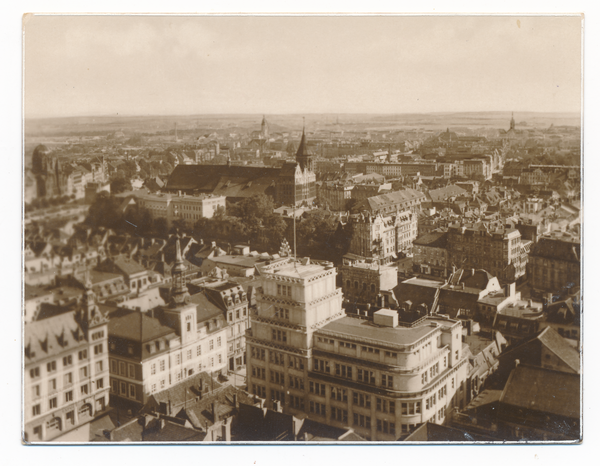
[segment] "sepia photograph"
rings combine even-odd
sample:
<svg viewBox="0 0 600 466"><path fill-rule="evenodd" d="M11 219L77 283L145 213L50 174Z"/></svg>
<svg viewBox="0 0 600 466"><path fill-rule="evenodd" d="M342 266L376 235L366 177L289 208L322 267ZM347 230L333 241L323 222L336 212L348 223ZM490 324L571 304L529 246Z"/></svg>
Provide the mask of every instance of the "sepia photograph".
<svg viewBox="0 0 600 466"><path fill-rule="evenodd" d="M583 139L583 14L91 14L28 13L22 16L22 341L21 440L24 445L211 444L340 445L525 444L579 444L583 441L582 339Z"/></svg>

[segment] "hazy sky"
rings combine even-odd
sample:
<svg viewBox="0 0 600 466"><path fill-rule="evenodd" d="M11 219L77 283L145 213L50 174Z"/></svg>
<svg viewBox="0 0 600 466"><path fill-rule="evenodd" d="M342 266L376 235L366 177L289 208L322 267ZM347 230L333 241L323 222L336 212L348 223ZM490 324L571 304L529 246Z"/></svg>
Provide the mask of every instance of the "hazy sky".
<svg viewBox="0 0 600 466"><path fill-rule="evenodd" d="M256 17L108 16L33 16L24 21L25 116L116 115L231 113L381 113L479 111L580 111L581 79L581 19L577 17L451 17Z"/></svg>

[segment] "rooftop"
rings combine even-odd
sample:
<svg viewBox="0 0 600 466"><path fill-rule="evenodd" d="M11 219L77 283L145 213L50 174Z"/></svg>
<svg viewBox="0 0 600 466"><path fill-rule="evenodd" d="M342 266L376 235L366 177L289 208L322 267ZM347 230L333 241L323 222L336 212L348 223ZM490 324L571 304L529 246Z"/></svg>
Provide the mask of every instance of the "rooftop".
<svg viewBox="0 0 600 466"><path fill-rule="evenodd" d="M580 375L555 371L531 366L519 365L511 373L500 399L501 403L545 413L580 419Z"/></svg>
<svg viewBox="0 0 600 466"><path fill-rule="evenodd" d="M264 272L288 277L305 279L313 276L326 270L324 266L311 262L305 258L300 260L283 261L282 263L271 269L264 270Z"/></svg>
<svg viewBox="0 0 600 466"><path fill-rule="evenodd" d="M443 318L427 317L424 321L422 325L410 328L402 327L386 327L375 325L371 320L363 320L351 317L344 317L327 324L316 332L332 332L345 335L351 338L368 339L378 342L397 345L407 346L412 345L433 332L437 331L438 326L432 326L433 323L443 324L443 322L455 324L457 321L449 321Z"/></svg>

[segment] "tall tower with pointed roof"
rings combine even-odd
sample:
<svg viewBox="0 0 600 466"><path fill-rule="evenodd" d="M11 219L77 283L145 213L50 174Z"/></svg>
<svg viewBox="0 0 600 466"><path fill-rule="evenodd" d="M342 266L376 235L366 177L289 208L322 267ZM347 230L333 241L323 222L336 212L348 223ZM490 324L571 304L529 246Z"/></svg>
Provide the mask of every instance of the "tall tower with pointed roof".
<svg viewBox="0 0 600 466"><path fill-rule="evenodd" d="M261 135L264 139L268 139L269 137L269 129L268 124L264 115L261 123Z"/></svg>
<svg viewBox="0 0 600 466"><path fill-rule="evenodd" d="M313 152L308 148L306 141L305 130L303 126L302 136L296 155L296 160L300 165L300 166L303 171L306 169L311 172L315 172L315 156Z"/></svg>
<svg viewBox="0 0 600 466"><path fill-rule="evenodd" d="M515 123L514 116L514 112L512 112L511 115L510 126L510 130L515 130Z"/></svg>
<svg viewBox="0 0 600 466"><path fill-rule="evenodd" d="M172 270L171 306L175 306L185 304L186 300L189 296L188 290L185 281L185 273L186 267L182 257L179 236L176 241L176 255L175 264Z"/></svg>

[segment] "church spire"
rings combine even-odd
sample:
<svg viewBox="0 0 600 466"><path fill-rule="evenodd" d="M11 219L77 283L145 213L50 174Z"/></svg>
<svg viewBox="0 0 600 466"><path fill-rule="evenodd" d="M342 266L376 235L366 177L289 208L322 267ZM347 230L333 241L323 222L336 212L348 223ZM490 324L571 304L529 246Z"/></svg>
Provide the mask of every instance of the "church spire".
<svg viewBox="0 0 600 466"><path fill-rule="evenodd" d="M515 128L514 112L511 113L510 128L512 130L516 129Z"/></svg>
<svg viewBox="0 0 600 466"><path fill-rule="evenodd" d="M305 131L304 116L303 119L303 128L301 140L299 144L298 149L296 155L296 160L299 164L302 170L308 169L309 171L314 172L314 155L308 148L306 141Z"/></svg>
<svg viewBox="0 0 600 466"><path fill-rule="evenodd" d="M176 256L174 265L171 272L172 279L171 298L171 304L176 305L184 303L189 295L185 280L185 270L187 269L185 265L182 257L179 237L176 238Z"/></svg>

